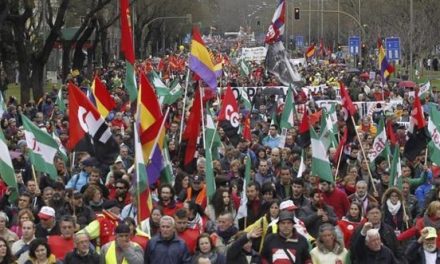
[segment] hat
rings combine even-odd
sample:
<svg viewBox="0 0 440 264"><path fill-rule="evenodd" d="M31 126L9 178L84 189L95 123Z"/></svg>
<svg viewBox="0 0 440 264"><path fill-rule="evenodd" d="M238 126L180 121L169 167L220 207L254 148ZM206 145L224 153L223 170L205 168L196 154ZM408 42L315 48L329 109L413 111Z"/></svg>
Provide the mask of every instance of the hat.
<svg viewBox="0 0 440 264"><path fill-rule="evenodd" d="M192 177L191 180L193 182L197 182L199 183L203 181L204 179L202 176L196 175Z"/></svg>
<svg viewBox="0 0 440 264"><path fill-rule="evenodd" d="M110 209L114 207L117 207L117 202L114 200L106 200L102 205L104 210L105 209Z"/></svg>
<svg viewBox="0 0 440 264"><path fill-rule="evenodd" d="M426 227L422 230L422 234L426 229L428 232L428 233L425 238L425 239L436 238L437 238L437 233L435 228L433 227Z"/></svg>
<svg viewBox="0 0 440 264"><path fill-rule="evenodd" d="M293 213L292 213L288 211L281 211L279 215L279 219L278 223L284 220L292 220L290 221L294 222L294 217Z"/></svg>
<svg viewBox="0 0 440 264"><path fill-rule="evenodd" d="M292 200L288 200L281 202L280 207L281 212L283 210L291 211L298 208L294 203Z"/></svg>
<svg viewBox="0 0 440 264"><path fill-rule="evenodd" d="M125 234L130 233L130 229L128 225L124 223L120 223L115 229L115 233L118 234Z"/></svg>
<svg viewBox="0 0 440 264"><path fill-rule="evenodd" d="M85 166L95 166L97 165L97 161L94 157L90 157L82 161L82 164Z"/></svg>
<svg viewBox="0 0 440 264"><path fill-rule="evenodd" d="M55 210L51 207L47 206L43 206L38 214L39 219L48 220L55 217Z"/></svg>

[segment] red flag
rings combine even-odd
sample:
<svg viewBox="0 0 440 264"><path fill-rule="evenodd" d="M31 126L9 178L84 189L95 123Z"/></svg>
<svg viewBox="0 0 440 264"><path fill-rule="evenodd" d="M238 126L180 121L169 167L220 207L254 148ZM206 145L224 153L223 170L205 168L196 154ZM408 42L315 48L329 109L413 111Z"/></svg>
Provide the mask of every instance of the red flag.
<svg viewBox="0 0 440 264"><path fill-rule="evenodd" d="M348 130L346 126L344 129L344 133L342 138L341 138L338 146L332 160L335 165L339 162L339 158L341 154L341 153L344 149L344 147L347 141L348 137Z"/></svg>
<svg viewBox="0 0 440 264"><path fill-rule="evenodd" d="M69 141L67 146L70 150L74 149L86 151L95 156L100 162L111 165L119 154L119 146L114 139L110 130L98 111L88 99L86 95L77 87L73 83L69 83L68 87L69 95ZM93 143L87 138L90 137Z"/></svg>
<svg viewBox="0 0 440 264"><path fill-rule="evenodd" d="M315 45L312 43L308 48L306 52L306 57L309 58L313 56L315 52L316 48L315 50Z"/></svg>
<svg viewBox="0 0 440 264"><path fill-rule="evenodd" d="M307 107L304 111L301 123L300 123L298 131L298 145L303 148L304 148L310 145L311 142L309 130L310 130L310 125L309 120Z"/></svg>
<svg viewBox="0 0 440 264"><path fill-rule="evenodd" d="M250 116L249 114L244 117L243 132L243 138L249 141L250 143L252 140L251 131L250 120Z"/></svg>
<svg viewBox="0 0 440 264"><path fill-rule="evenodd" d="M388 120L386 124L386 132L387 136L390 141L392 145L396 145L398 142L397 137L393 129L392 125L393 125L391 120Z"/></svg>
<svg viewBox="0 0 440 264"><path fill-rule="evenodd" d="M134 65L135 59L134 49L133 42L133 37L131 27L131 20L128 0L120 0L120 12L121 34L121 52L123 52L126 60L131 64Z"/></svg>
<svg viewBox="0 0 440 264"><path fill-rule="evenodd" d="M200 93L199 89L197 89L195 95L195 96L189 117L188 118L187 125L183 133L182 138L187 140L186 152L185 155L184 164L187 165L193 160L196 149L197 139L200 133L200 127L202 116L201 110Z"/></svg>
<svg viewBox="0 0 440 264"><path fill-rule="evenodd" d="M349 114L352 116L354 116L357 111L345 87L345 86L341 80L340 82L340 92L342 100L342 104L343 108L347 111L347 114Z"/></svg>
<svg viewBox="0 0 440 264"><path fill-rule="evenodd" d="M239 109L238 104L233 93L231 86L228 84L222 103L222 107L219 114L218 119L218 121L228 120L234 128L238 127L239 123Z"/></svg>
<svg viewBox="0 0 440 264"><path fill-rule="evenodd" d="M426 126L426 122L424 116L422 106L418 95L418 91L416 91L415 96L414 102L413 104L413 108L411 112L410 129L413 128L421 129L425 127ZM410 131L411 133L414 131Z"/></svg>

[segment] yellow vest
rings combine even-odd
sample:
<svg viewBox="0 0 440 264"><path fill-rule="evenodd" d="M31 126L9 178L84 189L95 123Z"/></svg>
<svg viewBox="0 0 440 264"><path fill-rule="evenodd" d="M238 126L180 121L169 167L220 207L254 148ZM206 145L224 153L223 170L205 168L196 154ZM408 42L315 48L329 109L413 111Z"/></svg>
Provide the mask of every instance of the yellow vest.
<svg viewBox="0 0 440 264"><path fill-rule="evenodd" d="M116 248L116 244L114 240L110 245L106 253L105 259L106 263L111 264L117 263ZM130 264L126 261L125 257L122 261L122 264Z"/></svg>

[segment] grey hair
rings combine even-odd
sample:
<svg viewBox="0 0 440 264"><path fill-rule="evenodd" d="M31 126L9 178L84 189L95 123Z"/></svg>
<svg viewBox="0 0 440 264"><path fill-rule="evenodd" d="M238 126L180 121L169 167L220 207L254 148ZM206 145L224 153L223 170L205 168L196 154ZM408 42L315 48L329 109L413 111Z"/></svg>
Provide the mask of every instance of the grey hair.
<svg viewBox="0 0 440 264"><path fill-rule="evenodd" d="M380 237L379 229L373 228L374 229L369 229L366 233L365 242L369 242L370 239L376 237Z"/></svg>
<svg viewBox="0 0 440 264"><path fill-rule="evenodd" d="M163 222L167 221L171 222L172 226L175 226L175 221L173 217L167 215L163 215L165 216L162 216L160 220L160 224Z"/></svg>
<svg viewBox="0 0 440 264"><path fill-rule="evenodd" d="M0 212L0 218L4 219L6 222L7 224L9 222L9 218L5 212L1 211Z"/></svg>

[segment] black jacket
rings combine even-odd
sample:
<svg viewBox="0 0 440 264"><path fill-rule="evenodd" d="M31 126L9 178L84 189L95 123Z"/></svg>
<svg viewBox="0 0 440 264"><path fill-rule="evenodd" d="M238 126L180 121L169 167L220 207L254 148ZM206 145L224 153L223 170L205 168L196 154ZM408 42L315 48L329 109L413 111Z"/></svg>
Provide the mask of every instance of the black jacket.
<svg viewBox="0 0 440 264"><path fill-rule="evenodd" d="M403 261L404 264L405 262L404 257L404 253L400 246L399 245L394 231L392 227L387 224L383 222L382 222L380 226L379 232L381 239L382 243L399 259L397 260ZM352 239L350 251L355 253L355 249L353 243L362 239L363 239L364 242L366 237L362 236L361 231L364 225L360 225L353 234ZM352 253L352 258L357 259L359 255ZM356 263L358 262L354 262L352 263Z"/></svg>
<svg viewBox="0 0 440 264"><path fill-rule="evenodd" d="M247 235L242 235L242 236L229 245L227 250L226 253L226 263L243 264L257 264L261 263L261 258L259 254L259 253L254 250L250 253L251 257L251 261L252 262L248 263L246 257L248 253L245 252L242 248L249 240L248 241Z"/></svg>
<svg viewBox="0 0 440 264"><path fill-rule="evenodd" d="M93 251L89 251L89 253L85 256L80 256L75 249L73 252L69 252L65 257L64 260L64 264L79 264L77 263L84 264L98 264L100 260L100 259L99 255L95 252Z"/></svg>
<svg viewBox="0 0 440 264"><path fill-rule="evenodd" d="M352 238L351 250L351 254L354 259L353 263L364 264L395 264L400 263L396 259L392 251L386 246L382 245L380 251L373 251L368 248L365 244L365 236L359 233Z"/></svg>
<svg viewBox="0 0 440 264"><path fill-rule="evenodd" d="M421 244L416 241L413 241L408 247L405 253L406 258L407 256L408 263L413 263L426 264L426 260L425 257L424 250ZM436 264L440 264L440 252L437 248L437 255Z"/></svg>

